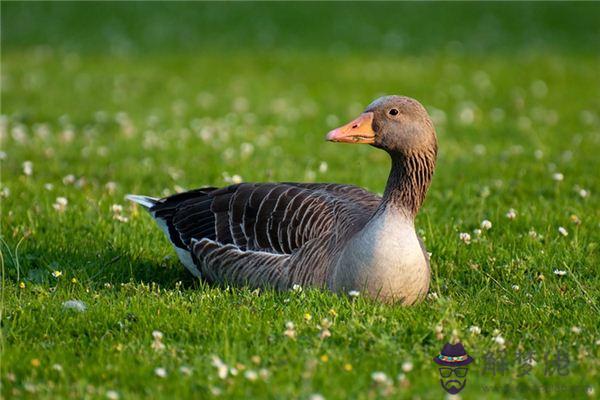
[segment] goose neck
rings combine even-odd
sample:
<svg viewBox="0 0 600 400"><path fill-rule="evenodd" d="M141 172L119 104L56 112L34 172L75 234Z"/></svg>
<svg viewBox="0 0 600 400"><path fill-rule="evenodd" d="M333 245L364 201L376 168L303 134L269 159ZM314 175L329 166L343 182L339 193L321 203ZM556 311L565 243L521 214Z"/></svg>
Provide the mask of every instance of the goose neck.
<svg viewBox="0 0 600 400"><path fill-rule="evenodd" d="M431 181L435 166L436 150L432 149L431 151L413 152L405 154L390 154L392 163L380 210L384 210L390 208L399 210L412 219L416 216L423 202Z"/></svg>

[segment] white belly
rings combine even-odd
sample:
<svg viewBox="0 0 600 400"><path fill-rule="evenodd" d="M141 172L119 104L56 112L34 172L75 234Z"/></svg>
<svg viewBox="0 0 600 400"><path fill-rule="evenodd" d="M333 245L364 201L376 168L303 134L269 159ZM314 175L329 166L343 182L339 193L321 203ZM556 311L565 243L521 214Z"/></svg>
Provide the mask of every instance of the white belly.
<svg viewBox="0 0 600 400"><path fill-rule="evenodd" d="M429 270L425 256L418 239L412 222L399 212L395 211L386 211L370 221L365 228L351 239L337 264L331 281L332 289L339 291L358 290L362 292L366 291L370 296L389 301L400 301L405 304L411 304L421 298L427 293L429 282Z"/></svg>

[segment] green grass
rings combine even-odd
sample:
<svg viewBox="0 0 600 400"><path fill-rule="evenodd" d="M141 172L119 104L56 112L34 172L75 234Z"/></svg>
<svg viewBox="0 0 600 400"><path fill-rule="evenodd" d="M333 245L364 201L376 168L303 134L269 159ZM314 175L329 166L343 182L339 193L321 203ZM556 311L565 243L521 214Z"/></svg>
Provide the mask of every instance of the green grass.
<svg viewBox="0 0 600 400"><path fill-rule="evenodd" d="M493 5L377 4L369 14L361 4L228 5L160 6L134 5L12 4L2 3L2 162L2 292L0 380L3 398L105 398L111 389L123 398L307 398L318 392L326 398L441 398L443 394L432 358L455 335L475 359L462 398L586 398L599 390L600 356L600 233L600 102L597 75L600 64L598 48L598 4ZM416 225L432 255L432 295L421 305L405 309L313 290L284 293L216 288L195 281L183 270L170 246L150 217L123 200L126 193L159 195L206 185L225 185L227 177L238 173L246 181L322 181L352 183L381 193L389 167L385 154L371 147L328 144L322 138L330 128L353 117L373 99L388 92L419 98L435 118L440 148L436 174ZM509 370L495 376L485 372L484 353L498 350L496 335L505 338ZM568 351L570 371L565 377L545 374L544 352ZM517 377L516 351L536 351L537 363L530 375ZM211 360L214 355L239 372L222 380ZM317 326L324 317L332 321L331 337L321 340ZM63 302L75 299L86 302L86 312L63 309ZM163 332L165 349L157 352L152 346L154 329ZM115 220L111 205L122 204L127 223ZM472 232L487 218L494 226L479 237ZM383 371L393 383L377 385L370 375ZM288 320L296 324L296 340L283 336ZM53 209L57 196L69 199L64 213ZM247 370L269 374L252 382L244 376ZM397 378L407 360L414 365L401 382ZM459 232L469 232L474 239L467 245L459 239ZM25 160L34 163L31 177L22 172ZM511 207L518 212L514 221L505 216ZM167 370L164 379L154 375L159 366ZM179 372L182 365L191 369L191 376ZM470 326L481 327L481 334L471 334ZM393 45L399 36L404 46Z"/></svg>

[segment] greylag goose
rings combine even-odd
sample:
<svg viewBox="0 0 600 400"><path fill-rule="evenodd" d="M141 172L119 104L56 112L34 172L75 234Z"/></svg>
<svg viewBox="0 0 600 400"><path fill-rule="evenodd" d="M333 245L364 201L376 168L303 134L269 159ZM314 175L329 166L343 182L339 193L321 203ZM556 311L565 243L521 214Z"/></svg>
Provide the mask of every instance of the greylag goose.
<svg viewBox="0 0 600 400"><path fill-rule="evenodd" d="M434 170L437 152L437 140L433 125L424 107L416 100L401 96L387 96L376 100L355 120L328 133L325 139L332 142L368 144L386 151L391 156L391 171L382 197L355 186L329 183L242 183L220 188L206 187L159 199L145 196L129 195L128 199L145 207L157 222L173 245L182 263L192 274L209 282L286 290L295 286L326 288L339 293L356 291L385 302L399 302L407 306L420 300L427 294L430 278L429 259L422 242L415 232L414 219L426 195Z"/></svg>

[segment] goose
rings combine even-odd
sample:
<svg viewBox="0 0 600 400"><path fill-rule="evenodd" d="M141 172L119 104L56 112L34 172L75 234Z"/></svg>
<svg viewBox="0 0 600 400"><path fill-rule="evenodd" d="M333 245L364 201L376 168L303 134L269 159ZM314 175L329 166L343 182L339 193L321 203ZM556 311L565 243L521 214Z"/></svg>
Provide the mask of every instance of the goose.
<svg viewBox="0 0 600 400"><path fill-rule="evenodd" d="M408 97L394 95L376 99L353 121L326 134L326 141L341 143L367 144L386 151L391 159L391 170L382 197L356 186L331 183L240 183L221 188L205 187L159 199L147 196L127 195L128 199L143 206L158 223L174 247L181 262L196 277L215 284L287 290L300 286L327 289L337 293L359 293L382 302L410 305L421 301L428 292L430 277L429 256L415 230L414 220L423 202L433 175L437 154L437 139L433 124L426 110L418 101Z"/></svg>

